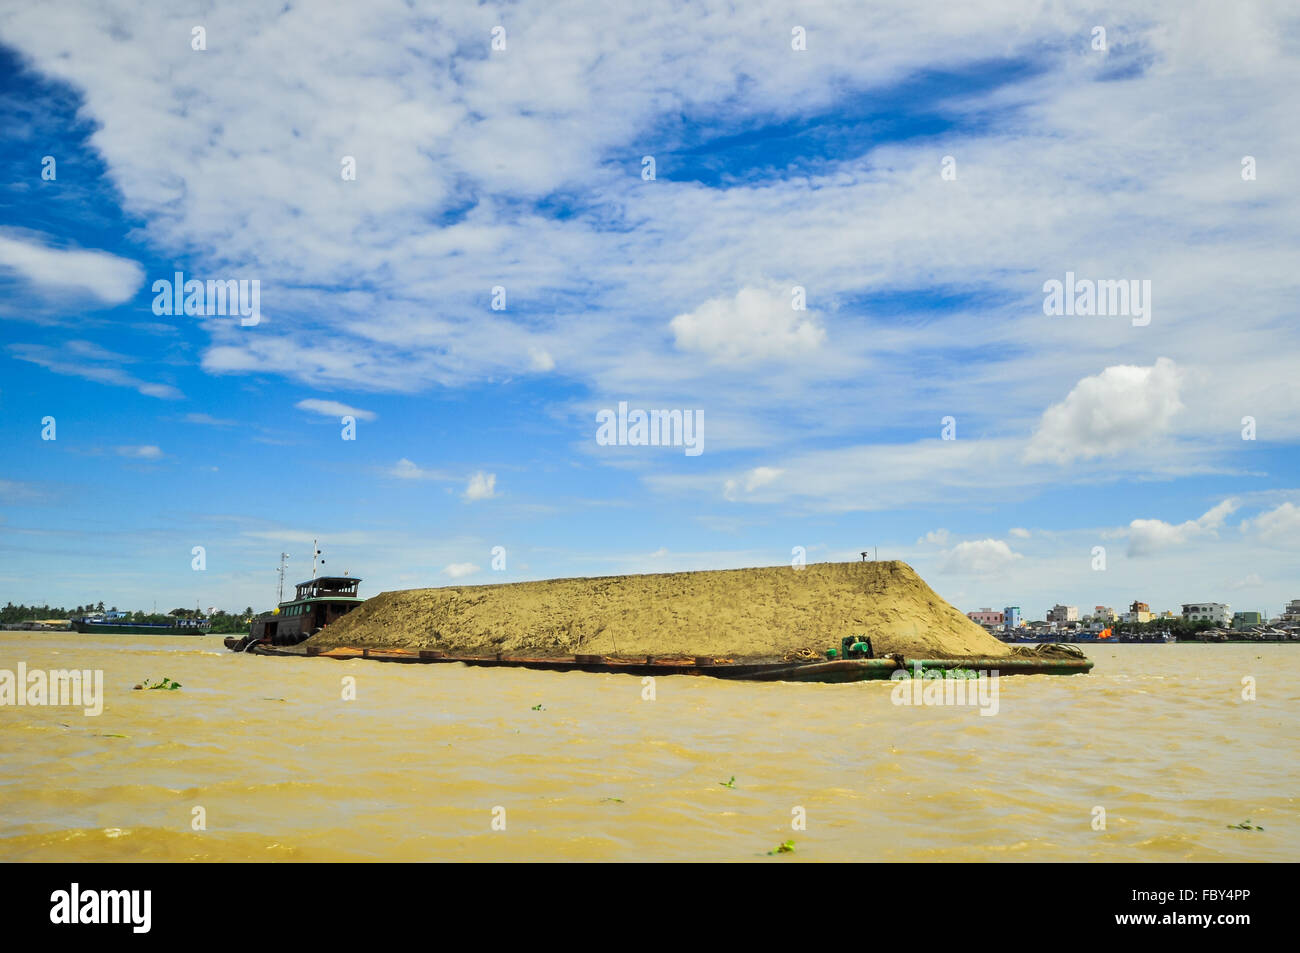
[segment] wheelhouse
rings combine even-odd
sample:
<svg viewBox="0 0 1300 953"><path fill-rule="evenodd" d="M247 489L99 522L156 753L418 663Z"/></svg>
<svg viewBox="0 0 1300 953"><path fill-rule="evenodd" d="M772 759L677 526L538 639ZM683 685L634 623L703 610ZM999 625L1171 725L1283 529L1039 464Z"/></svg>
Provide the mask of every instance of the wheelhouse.
<svg viewBox="0 0 1300 953"><path fill-rule="evenodd" d="M283 602L272 613L264 613L253 621L249 635L256 641L267 640L276 645L292 645L301 642L328 626L364 601L358 596L359 578L322 576L297 584L294 598Z"/></svg>

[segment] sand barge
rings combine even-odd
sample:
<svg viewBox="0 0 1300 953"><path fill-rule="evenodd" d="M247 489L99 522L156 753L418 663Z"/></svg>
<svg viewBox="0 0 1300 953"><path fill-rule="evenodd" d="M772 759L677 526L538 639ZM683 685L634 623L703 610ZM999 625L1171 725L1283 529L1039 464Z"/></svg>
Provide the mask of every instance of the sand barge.
<svg viewBox="0 0 1300 953"><path fill-rule="evenodd" d="M563 579L495 585L461 586L386 592L369 600L299 647L314 652L338 648L426 650L453 655L555 657L580 655L705 656L741 660L783 660L814 656L822 658L846 636L869 636L876 656L896 653L911 659L1009 658L1013 649L991 636L933 591L908 564L898 561L811 564L797 570L789 566L747 569Z"/></svg>

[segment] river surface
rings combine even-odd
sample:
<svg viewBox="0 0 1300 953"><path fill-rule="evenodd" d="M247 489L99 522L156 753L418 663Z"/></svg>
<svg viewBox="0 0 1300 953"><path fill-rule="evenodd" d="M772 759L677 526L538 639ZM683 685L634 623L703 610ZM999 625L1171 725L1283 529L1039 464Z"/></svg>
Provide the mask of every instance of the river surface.
<svg viewBox="0 0 1300 953"><path fill-rule="evenodd" d="M102 669L105 707L97 717L71 707L0 707L0 860L118 861L123 860L429 861L438 860L980 861L995 860L1180 861L1300 861L1296 751L1300 645L1129 645L1087 648L1097 667L1089 676L999 678L997 714L983 716L977 706L896 706L892 682L839 685L742 683L681 676L655 679L652 700L640 677L237 655L224 651L220 637L95 636L0 632L0 670ZM176 691L135 691L133 685L165 676L182 684ZM1242 699L1246 676L1255 679L1255 699ZM344 700L347 675L355 679L355 700ZM793 853L767 853L792 840ZM1229 829L1247 820L1264 830Z"/></svg>

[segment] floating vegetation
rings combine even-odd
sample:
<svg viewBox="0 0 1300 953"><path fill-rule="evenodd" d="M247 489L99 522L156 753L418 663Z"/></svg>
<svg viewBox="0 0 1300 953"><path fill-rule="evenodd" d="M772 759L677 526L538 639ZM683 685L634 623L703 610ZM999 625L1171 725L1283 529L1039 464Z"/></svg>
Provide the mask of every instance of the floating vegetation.
<svg viewBox="0 0 1300 953"><path fill-rule="evenodd" d="M536 711L540 711L544 710L542 703L534 706L533 705L531 710Z"/></svg>
<svg viewBox="0 0 1300 953"><path fill-rule="evenodd" d="M719 782L720 785L729 788L735 788L735 776L731 776L730 780L726 782Z"/></svg>
<svg viewBox="0 0 1300 953"><path fill-rule="evenodd" d="M786 853L791 853L795 851L795 840L788 840L778 845L775 849L768 852L769 855L774 855Z"/></svg>
<svg viewBox="0 0 1300 953"><path fill-rule="evenodd" d="M603 802L609 802L624 803L623 799L618 797L614 797L605 797L600 800Z"/></svg>
<svg viewBox="0 0 1300 953"><path fill-rule="evenodd" d="M159 682L152 683L147 678L143 683L135 685L133 690L163 690L172 691L182 688L181 684L167 677L163 677Z"/></svg>
<svg viewBox="0 0 1300 953"><path fill-rule="evenodd" d="M1226 825L1227 829L1251 831L1265 831L1261 826L1253 826L1250 819L1246 819L1244 822L1233 825Z"/></svg>

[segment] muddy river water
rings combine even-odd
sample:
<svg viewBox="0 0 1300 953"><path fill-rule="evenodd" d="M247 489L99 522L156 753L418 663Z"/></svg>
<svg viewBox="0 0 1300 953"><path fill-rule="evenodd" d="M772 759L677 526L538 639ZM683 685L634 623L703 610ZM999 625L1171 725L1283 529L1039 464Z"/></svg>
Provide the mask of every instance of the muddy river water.
<svg viewBox="0 0 1300 953"><path fill-rule="evenodd" d="M647 685L639 677L235 655L225 651L219 637L152 637L0 632L0 672L77 669L103 672L102 714L87 716L79 706L0 706L0 860L751 860L775 863L836 860L1299 860L1296 743L1300 694L1300 645L1127 645L1086 649L1097 665L1090 676L999 678L997 714L986 716L976 706L898 705L891 682L836 685L729 682L697 677L662 677ZM182 684L178 690L133 690L134 684L167 677ZM790 840L793 853L767 853ZM1248 820L1263 831L1229 828Z"/></svg>

